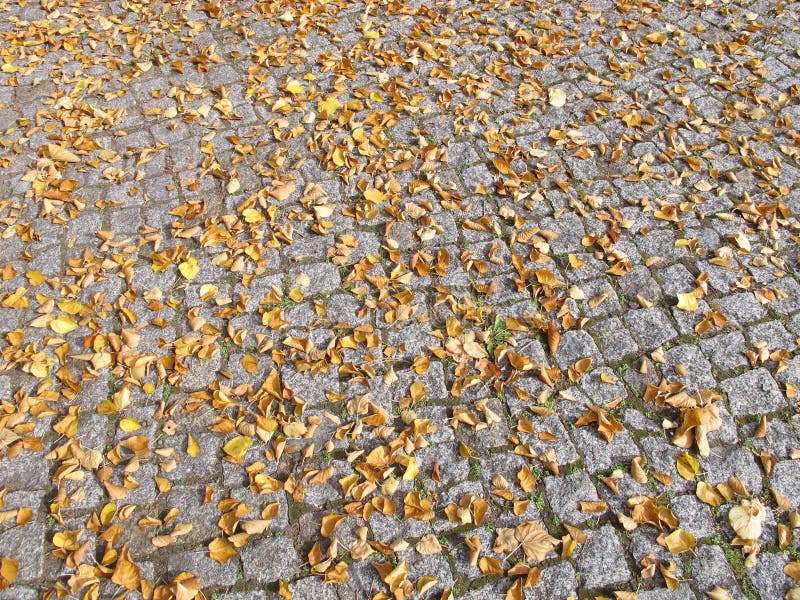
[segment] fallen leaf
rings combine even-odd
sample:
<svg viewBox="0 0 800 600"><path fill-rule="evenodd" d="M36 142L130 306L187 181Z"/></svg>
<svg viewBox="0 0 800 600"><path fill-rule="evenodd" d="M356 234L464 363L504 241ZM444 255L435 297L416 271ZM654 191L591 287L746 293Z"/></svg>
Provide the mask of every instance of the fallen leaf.
<svg viewBox="0 0 800 600"><path fill-rule="evenodd" d="M434 534L427 534L422 537L416 545L415 548L420 554L427 555L438 554L442 552L442 547L438 540Z"/></svg>
<svg viewBox="0 0 800 600"><path fill-rule="evenodd" d="M684 311L692 312L697 310L699 306L697 298L693 292L687 293L678 293L677 296L678 299L677 308Z"/></svg>
<svg viewBox="0 0 800 600"><path fill-rule="evenodd" d="M193 257L189 257L178 265L178 269L182 276L188 280L194 279L198 274L200 270L200 267L197 260Z"/></svg>
<svg viewBox="0 0 800 600"><path fill-rule="evenodd" d="M663 539L669 551L674 554L679 554L687 551L695 547L697 543L695 537L688 531L681 529L677 529Z"/></svg>
<svg viewBox="0 0 800 600"><path fill-rule="evenodd" d="M548 101L551 106L558 107L562 107L566 104L567 98L566 92L559 88L548 88Z"/></svg>
<svg viewBox="0 0 800 600"><path fill-rule="evenodd" d="M238 553L233 545L225 539L217 537L208 544L209 556L214 560L220 564L224 564L238 555Z"/></svg>
<svg viewBox="0 0 800 600"><path fill-rule="evenodd" d="M224 452L235 459L241 459L253 443L253 439L248 436L237 436L226 443L223 447Z"/></svg>
<svg viewBox="0 0 800 600"><path fill-rule="evenodd" d="M729 523L738 536L745 540L757 540L760 536L762 532L762 525L766 516L766 511L758 499L744 499L739 506L733 507L728 514Z"/></svg>
<svg viewBox="0 0 800 600"><path fill-rule="evenodd" d="M681 452L678 456L676 462L676 468L680 476L686 480L693 481L700 469L700 463L695 457L685 452Z"/></svg>

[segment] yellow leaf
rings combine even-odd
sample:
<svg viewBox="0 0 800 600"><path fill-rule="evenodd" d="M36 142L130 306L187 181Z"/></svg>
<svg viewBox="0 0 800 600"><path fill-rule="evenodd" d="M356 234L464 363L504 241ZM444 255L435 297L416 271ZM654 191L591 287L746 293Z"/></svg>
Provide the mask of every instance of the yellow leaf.
<svg viewBox="0 0 800 600"><path fill-rule="evenodd" d="M46 281L46 276L39 271L33 270L26 272L26 277L32 286L38 286Z"/></svg>
<svg viewBox="0 0 800 600"><path fill-rule="evenodd" d="M646 36L645 35L646 39L652 43L657 43L662 45L667 42L667 38L666 34L659 32L652 32Z"/></svg>
<svg viewBox="0 0 800 600"><path fill-rule="evenodd" d="M116 584L129 590L137 589L140 585L141 580L139 567L135 563L130 560L129 552L126 546L123 546L116 563L111 579Z"/></svg>
<svg viewBox="0 0 800 600"><path fill-rule="evenodd" d="M125 432L132 432L137 430L141 428L141 426L137 419L131 417L122 419L119 424L120 429Z"/></svg>
<svg viewBox="0 0 800 600"><path fill-rule="evenodd" d="M704 69L708 67L707 63L704 60L694 57L692 59L692 64L695 69Z"/></svg>
<svg viewBox="0 0 800 600"><path fill-rule="evenodd" d="M327 116L329 116L336 112L340 106L338 99L332 95L323 100L318 102L318 112L322 113Z"/></svg>
<svg viewBox="0 0 800 600"><path fill-rule="evenodd" d="M224 538L216 538L209 543L209 556L214 560L223 565L238 554L233 545Z"/></svg>
<svg viewBox="0 0 800 600"><path fill-rule="evenodd" d="M249 373L253 374L259 372L259 366L257 358L251 354L247 354L242 357L241 363L244 369Z"/></svg>
<svg viewBox="0 0 800 600"><path fill-rule="evenodd" d="M293 596L293 592L291 590L287 581L281 580L280 579L279 584L278 592L281 597L287 600L292 600Z"/></svg>
<svg viewBox="0 0 800 600"><path fill-rule="evenodd" d="M31 360L29 365L30 373L37 377L43 378L47 376L52 368L55 361L48 355L42 352L38 352L31 356Z"/></svg>
<svg viewBox="0 0 800 600"><path fill-rule="evenodd" d="M185 261L181 262L178 267L178 269L180 272L186 279L191 280L195 278L199 272L200 268L197 261L194 257L190 257Z"/></svg>
<svg viewBox="0 0 800 600"><path fill-rule="evenodd" d="M413 480L419 473L419 469L416 463L416 457L410 457L407 465L406 470L403 476L403 480Z"/></svg>
<svg viewBox="0 0 800 600"><path fill-rule="evenodd" d="M201 449L199 444L195 437L191 434L188 434L187 439L187 447L186 451L189 456L194 458L198 456Z"/></svg>
<svg viewBox="0 0 800 600"><path fill-rule="evenodd" d="M59 309L68 314L72 315L76 315L81 311L82 307L81 303L75 300L63 300L56 303Z"/></svg>
<svg viewBox="0 0 800 600"><path fill-rule="evenodd" d="M247 208L242 211L242 214L246 222L251 224L261 222L265 220L265 218L261 212L253 208Z"/></svg>
<svg viewBox="0 0 800 600"><path fill-rule="evenodd" d="M377 189L373 188L369 188L364 191L364 198L368 201L375 204L379 203L386 200L386 195L381 191Z"/></svg>
<svg viewBox="0 0 800 600"><path fill-rule="evenodd" d="M226 454L237 459L241 459L253 443L253 439L248 436L237 436L224 445L223 449Z"/></svg>
<svg viewBox="0 0 800 600"><path fill-rule="evenodd" d="M674 554L679 554L687 551L696 546L696 538L688 531L680 529L676 529L664 539L666 545L670 552Z"/></svg>
<svg viewBox="0 0 800 600"><path fill-rule="evenodd" d="M681 452L677 458L676 465L677 470L680 476L686 480L693 481L699 471L700 465L697 458L685 452Z"/></svg>
<svg viewBox="0 0 800 600"><path fill-rule="evenodd" d="M698 310L698 302L696 297L692 291L688 293L677 293L678 301L677 308L684 311L691 312Z"/></svg>
<svg viewBox="0 0 800 600"><path fill-rule="evenodd" d="M100 515L100 520L103 525L107 525L110 524L117 512L117 508L116 504L111 503L107 503L101 510Z"/></svg>
<svg viewBox="0 0 800 600"><path fill-rule="evenodd" d="M415 548L420 554L427 555L439 554L442 550L442 546L434 534L427 534L422 537L416 545Z"/></svg>
<svg viewBox="0 0 800 600"><path fill-rule="evenodd" d="M75 330L78 326L76 322L71 317L65 316L60 316L50 322L50 328L55 332L61 334L66 334Z"/></svg>
<svg viewBox="0 0 800 600"><path fill-rule="evenodd" d="M199 291L201 300L206 301L212 298L216 295L218 291L218 286L211 284L205 284L201 286Z"/></svg>
<svg viewBox="0 0 800 600"><path fill-rule="evenodd" d="M285 87L286 91L294 95L296 95L304 91L304 86L297 80L292 79L288 81Z"/></svg>
<svg viewBox="0 0 800 600"><path fill-rule="evenodd" d="M300 421L294 421L283 426L283 430L285 435L289 438L296 438L300 437L306 433L307 427Z"/></svg>
<svg viewBox="0 0 800 600"><path fill-rule="evenodd" d="M330 537L341 523L346 517L346 515L336 514L327 514L322 519L320 533L325 537Z"/></svg>

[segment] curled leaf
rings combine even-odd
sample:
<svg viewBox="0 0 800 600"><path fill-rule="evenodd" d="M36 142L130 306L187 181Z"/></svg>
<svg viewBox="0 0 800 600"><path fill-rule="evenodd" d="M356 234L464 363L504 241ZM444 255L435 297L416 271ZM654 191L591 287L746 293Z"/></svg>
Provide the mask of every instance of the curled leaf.
<svg viewBox="0 0 800 600"><path fill-rule="evenodd" d="M766 512L763 506L758 499L744 499L740 505L731 509L728 515L728 518L731 526L739 537L745 540L755 540L759 538L762 532L762 525L765 519Z"/></svg>

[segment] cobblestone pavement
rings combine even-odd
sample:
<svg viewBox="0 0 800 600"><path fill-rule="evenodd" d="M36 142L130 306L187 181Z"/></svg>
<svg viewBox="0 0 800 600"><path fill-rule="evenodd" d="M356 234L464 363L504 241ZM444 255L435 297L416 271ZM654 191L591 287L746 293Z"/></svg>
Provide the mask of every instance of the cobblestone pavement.
<svg viewBox="0 0 800 600"><path fill-rule="evenodd" d="M0 600L43 598L411 598L798 598L800 499L798 212L800 208L800 3L782 1L441 1L1 1L0 6L0 327Z"/></svg>

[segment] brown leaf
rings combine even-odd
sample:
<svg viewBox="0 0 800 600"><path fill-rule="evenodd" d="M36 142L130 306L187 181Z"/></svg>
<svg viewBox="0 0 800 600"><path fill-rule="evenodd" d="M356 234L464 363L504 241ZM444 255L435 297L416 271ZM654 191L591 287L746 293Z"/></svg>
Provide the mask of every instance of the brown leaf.
<svg viewBox="0 0 800 600"><path fill-rule="evenodd" d="M558 540L554 538L540 525L534 521L528 521L520 524L514 531L514 536L524 551L526 561L535 561L539 562L543 561L546 557L554 548Z"/></svg>
<svg viewBox="0 0 800 600"><path fill-rule="evenodd" d="M472 536L463 538L468 549L469 559L469 564L473 567L477 566L479 556L482 543L480 538L477 534Z"/></svg>
<svg viewBox="0 0 800 600"><path fill-rule="evenodd" d="M553 321L549 321L547 328L547 336L548 348L551 355L555 356L558 350L561 340L561 335L556 325Z"/></svg>
<svg viewBox="0 0 800 600"><path fill-rule="evenodd" d="M211 558L221 564L225 564L232 558L238 555L238 553L234 546L224 538L217 537L210 542L208 547L210 559Z"/></svg>
<svg viewBox="0 0 800 600"><path fill-rule="evenodd" d="M129 590L134 590L139 588L141 580L139 567L131 560L127 546L123 546L119 553L111 579L116 584Z"/></svg>
<svg viewBox="0 0 800 600"><path fill-rule="evenodd" d="M484 556L478 561L478 567L484 575L502 575L504 571L500 563L496 558Z"/></svg>
<svg viewBox="0 0 800 600"><path fill-rule="evenodd" d="M411 519L415 519L423 521L431 521L434 517L434 513L432 509L432 504L429 499L421 497L420 492L413 491L406 494L404 501L404 517L406 520Z"/></svg>
<svg viewBox="0 0 800 600"><path fill-rule="evenodd" d="M795 581L800 581L800 561L791 561L784 566L783 572L790 577Z"/></svg>
<svg viewBox="0 0 800 600"><path fill-rule="evenodd" d="M420 554L427 555L439 554L442 550L442 547L437 538L434 534L427 534L421 538L416 545L415 548Z"/></svg>
<svg viewBox="0 0 800 600"><path fill-rule="evenodd" d="M697 483L696 496L703 502L711 506L716 507L720 506L723 502L723 498L711 485L703 481Z"/></svg>
<svg viewBox="0 0 800 600"><path fill-rule="evenodd" d="M346 517L345 515L335 514L328 514L323 517L321 522L320 533L325 537L330 537L336 529Z"/></svg>
<svg viewBox="0 0 800 600"><path fill-rule="evenodd" d="M10 584L16 580L18 573L18 561L12 559L4 556L0 560L0 590L8 588Z"/></svg>

